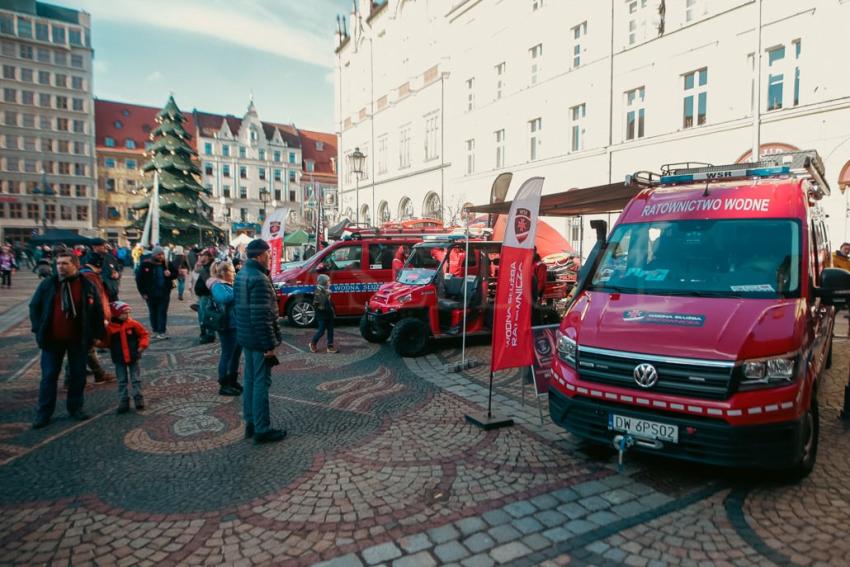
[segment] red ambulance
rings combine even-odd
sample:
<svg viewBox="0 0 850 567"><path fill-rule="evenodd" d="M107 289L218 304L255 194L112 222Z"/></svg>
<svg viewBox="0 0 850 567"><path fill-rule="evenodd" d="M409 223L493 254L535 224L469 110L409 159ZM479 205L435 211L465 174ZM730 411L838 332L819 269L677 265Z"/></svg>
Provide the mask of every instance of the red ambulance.
<svg viewBox="0 0 850 567"><path fill-rule="evenodd" d="M781 469L795 478L809 474L817 456L819 375L830 364L835 305L845 300L850 284L850 272L830 268L830 248L819 201L829 193L819 156L811 151L774 155L758 163L697 167L688 164L665 166L661 174L631 178L645 186L624 209L606 241L604 222L597 226L599 239L579 277L576 295L559 328L549 396L551 419L578 437L615 446L620 451L639 450L697 462L727 466Z"/></svg>

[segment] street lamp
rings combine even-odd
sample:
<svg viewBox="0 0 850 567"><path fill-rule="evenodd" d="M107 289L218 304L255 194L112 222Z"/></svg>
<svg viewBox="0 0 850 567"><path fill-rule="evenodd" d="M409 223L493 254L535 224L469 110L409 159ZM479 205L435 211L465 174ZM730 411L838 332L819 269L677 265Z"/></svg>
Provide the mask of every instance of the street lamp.
<svg viewBox="0 0 850 567"><path fill-rule="evenodd" d="M363 173L363 166L365 161L366 155L360 151L359 147L355 147L355 151L348 155L350 171L355 174L356 188L356 208L355 210L356 224L359 225L359 216L360 212L359 201L359 181L360 177Z"/></svg>
<svg viewBox="0 0 850 567"><path fill-rule="evenodd" d="M261 202L263 203L262 214L259 221L264 222L267 215L267 207L270 200L271 196L270 192L265 188L260 190L259 195Z"/></svg>
<svg viewBox="0 0 850 567"><path fill-rule="evenodd" d="M43 200L42 217L43 234L46 234L48 221L47 210L48 202L53 200L55 198L56 194L48 183L46 177L46 172L42 169L40 184L33 189L33 195L35 198L37 204L39 200ZM38 223L36 219L36 227Z"/></svg>

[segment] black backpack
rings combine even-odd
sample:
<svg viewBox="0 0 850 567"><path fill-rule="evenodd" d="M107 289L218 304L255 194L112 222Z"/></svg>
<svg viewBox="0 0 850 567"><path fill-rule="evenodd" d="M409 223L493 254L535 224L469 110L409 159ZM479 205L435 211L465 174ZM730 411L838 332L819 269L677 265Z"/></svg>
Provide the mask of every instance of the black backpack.
<svg viewBox="0 0 850 567"><path fill-rule="evenodd" d="M229 321L228 313L224 307L218 305L211 297L203 319L204 327L212 331L225 331L228 329Z"/></svg>

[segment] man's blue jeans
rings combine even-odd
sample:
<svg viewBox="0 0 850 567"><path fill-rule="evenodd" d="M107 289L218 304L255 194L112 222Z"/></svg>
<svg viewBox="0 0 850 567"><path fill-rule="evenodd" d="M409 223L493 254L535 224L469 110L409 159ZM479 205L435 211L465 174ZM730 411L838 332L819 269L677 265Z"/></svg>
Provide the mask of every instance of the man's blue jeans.
<svg viewBox="0 0 850 567"><path fill-rule="evenodd" d="M49 350L41 350L41 370L42 374L39 389L37 412L39 418L50 418L55 409L57 394L58 377L62 369L62 364L66 353L68 357L69 372L66 405L68 412L72 413L82 408L84 400L84 392L88 349L81 345L66 346L62 345L57 345Z"/></svg>
<svg viewBox="0 0 850 567"><path fill-rule="evenodd" d="M158 334L162 334L166 333L167 321L167 316L170 299L170 294L163 297L150 297L147 301L152 332Z"/></svg>
<svg viewBox="0 0 850 567"><path fill-rule="evenodd" d="M238 374L239 365L242 348L236 341L236 329L228 329L218 333L220 340L221 351L218 369L218 380L221 385L227 385L227 377L231 376L235 379Z"/></svg>
<svg viewBox="0 0 850 567"><path fill-rule="evenodd" d="M243 349L245 364L243 382L243 417L247 425L253 423L255 435L267 432L270 428L269 392L271 369L262 351Z"/></svg>

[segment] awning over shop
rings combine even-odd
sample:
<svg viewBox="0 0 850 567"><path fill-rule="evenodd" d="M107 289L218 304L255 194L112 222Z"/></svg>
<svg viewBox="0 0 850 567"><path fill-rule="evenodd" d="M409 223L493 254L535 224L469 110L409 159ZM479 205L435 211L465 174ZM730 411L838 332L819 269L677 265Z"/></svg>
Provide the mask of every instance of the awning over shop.
<svg viewBox="0 0 850 567"><path fill-rule="evenodd" d="M81 244L89 245L92 239L80 235L72 230L64 229L48 229L45 234L35 237L30 240L31 244L39 245L48 244L62 244L70 246Z"/></svg>
<svg viewBox="0 0 850 567"><path fill-rule="evenodd" d="M629 201L644 188L636 185L627 185L623 182L578 189L573 189L558 193L541 196L539 216L574 216L590 214L599 214L618 211L622 210ZM498 214L509 214L512 201L474 206L465 208L467 212Z"/></svg>

